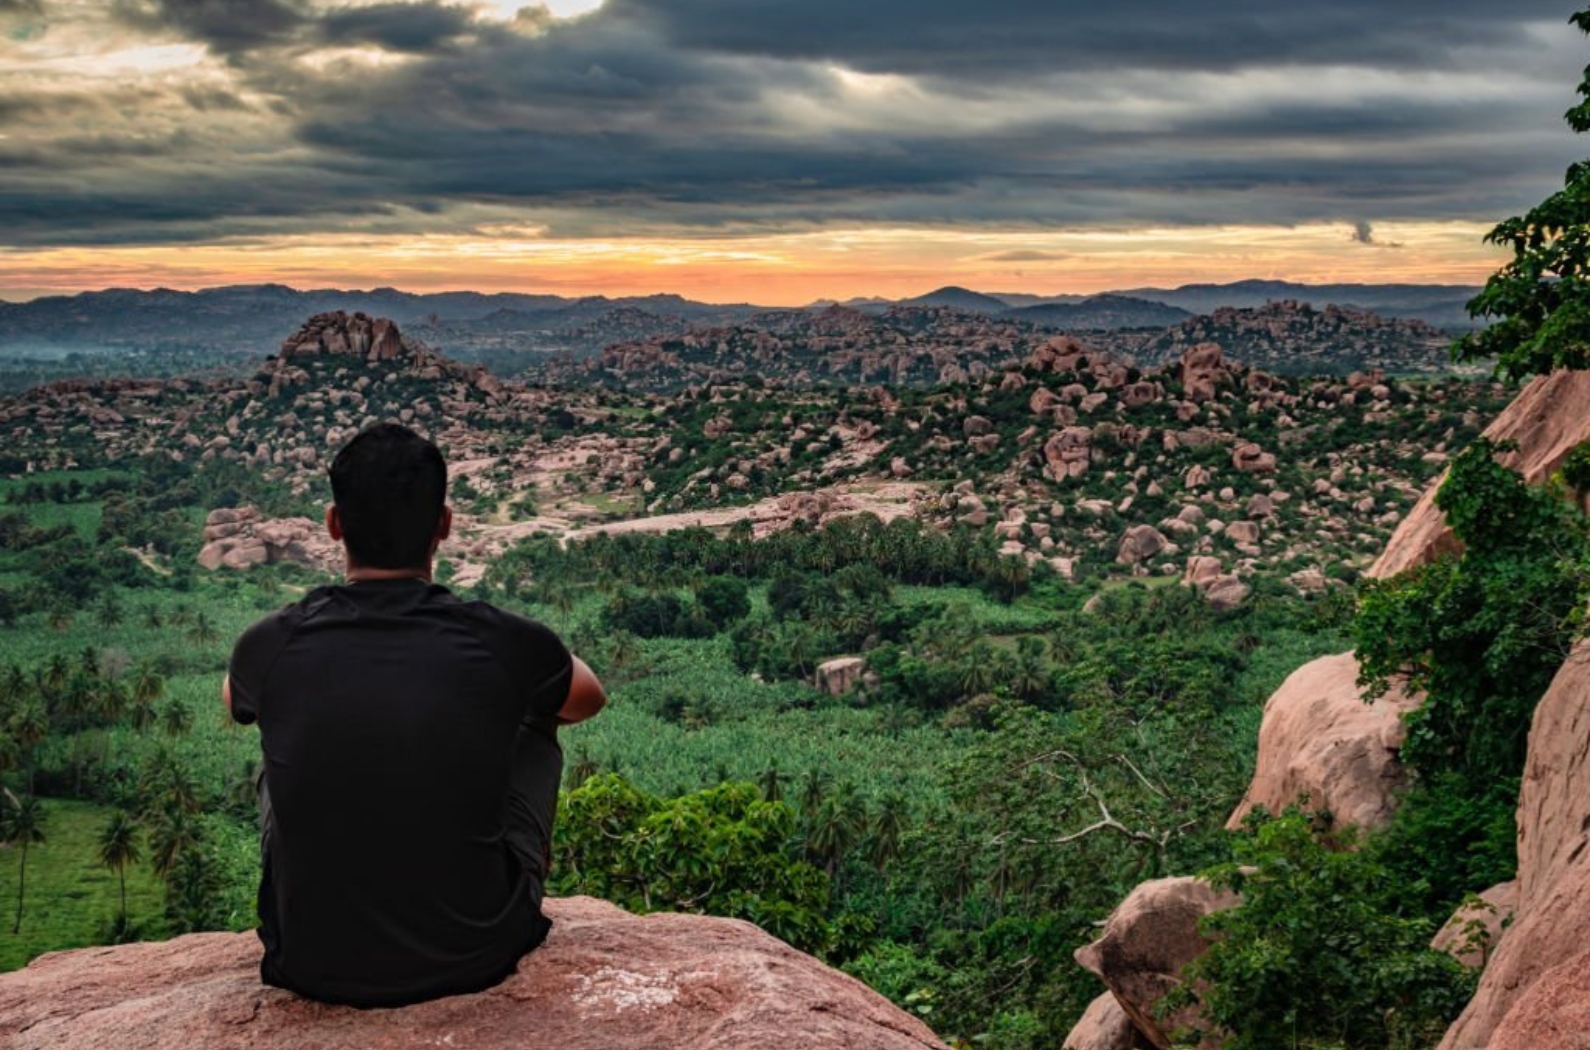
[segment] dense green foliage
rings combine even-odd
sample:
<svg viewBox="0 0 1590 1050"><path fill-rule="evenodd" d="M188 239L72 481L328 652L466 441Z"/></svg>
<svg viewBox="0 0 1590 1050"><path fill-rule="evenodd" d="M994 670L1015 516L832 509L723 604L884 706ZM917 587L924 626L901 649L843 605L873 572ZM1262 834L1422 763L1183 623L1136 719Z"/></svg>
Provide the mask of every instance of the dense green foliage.
<svg viewBox="0 0 1590 1050"><path fill-rule="evenodd" d="M1486 242L1510 248L1514 256L1489 279L1483 291L1469 304L1470 313L1491 323L1457 343L1454 355L1461 360L1496 358L1498 374L1513 380L1563 367L1584 368L1590 365L1590 162L1580 161L1567 168L1564 187L1521 216L1506 218L1489 232ZM1576 133L1590 130L1590 69L1577 89L1582 101L1568 110L1564 117ZM1570 21L1583 31L1590 32L1589 8L1575 13Z"/></svg>
<svg viewBox="0 0 1590 1050"><path fill-rule="evenodd" d="M1428 918L1401 911L1394 875L1369 853L1354 850L1350 841L1323 842L1306 815L1293 811L1277 819L1260 822L1237 842L1234 861L1211 871L1212 882L1243 894L1241 906L1208 916L1202 924L1214 943L1186 972L1209 1021L1228 1034L1224 1050L1271 1050L1278 1047L1394 1050L1432 1046L1469 999L1476 977L1451 957L1426 947L1436 925Z"/></svg>
<svg viewBox="0 0 1590 1050"><path fill-rule="evenodd" d="M1405 848L1387 852L1434 904L1447 904L1510 875L1513 849L1512 815L1534 705L1561 664L1578 629L1586 563L1590 563L1590 531L1579 508L1550 490L1526 485L1518 475L1497 462L1498 448L1482 439L1457 457L1436 499L1464 549L1364 589L1354 635L1365 681L1378 691L1400 676L1427 699L1408 719L1408 735L1400 756L1418 778L1392 836Z"/></svg>
<svg viewBox="0 0 1590 1050"><path fill-rule="evenodd" d="M836 944L838 933L826 920L830 891L827 877L795 855L795 812L782 801L764 801L753 784L728 782L680 798L663 800L639 790L614 774L592 778L561 797L554 844L553 893L590 893L635 911L693 911L748 919L805 951L826 952Z"/></svg>

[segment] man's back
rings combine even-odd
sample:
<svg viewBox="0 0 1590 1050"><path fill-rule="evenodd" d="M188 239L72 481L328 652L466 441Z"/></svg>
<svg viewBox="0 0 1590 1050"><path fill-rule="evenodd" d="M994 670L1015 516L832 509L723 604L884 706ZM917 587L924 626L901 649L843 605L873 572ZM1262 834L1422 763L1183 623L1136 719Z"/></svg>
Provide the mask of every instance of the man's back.
<svg viewBox="0 0 1590 1050"><path fill-rule="evenodd" d="M324 587L252 628L238 642L229 675L234 716L260 725L270 812L259 901L266 981L327 1001L388 1005L483 988L500 980L547 931L538 906L548 843L536 850L514 849L509 839L510 782L529 742L556 758L555 716L569 689L571 657L554 635L542 626L479 602L460 602L444 589L412 578Z"/></svg>

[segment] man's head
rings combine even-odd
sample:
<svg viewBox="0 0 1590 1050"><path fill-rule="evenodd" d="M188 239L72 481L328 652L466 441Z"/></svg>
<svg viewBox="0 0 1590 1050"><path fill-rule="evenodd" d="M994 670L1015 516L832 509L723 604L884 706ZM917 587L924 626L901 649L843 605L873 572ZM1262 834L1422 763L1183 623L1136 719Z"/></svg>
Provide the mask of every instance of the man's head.
<svg viewBox="0 0 1590 1050"><path fill-rule="evenodd" d="M328 525L334 538L344 541L351 564L362 568L395 570L428 569L437 543L447 535L451 517L444 506L447 482L446 464L437 446L405 427L391 422L364 429L339 451L329 471L335 506L328 511Z"/></svg>

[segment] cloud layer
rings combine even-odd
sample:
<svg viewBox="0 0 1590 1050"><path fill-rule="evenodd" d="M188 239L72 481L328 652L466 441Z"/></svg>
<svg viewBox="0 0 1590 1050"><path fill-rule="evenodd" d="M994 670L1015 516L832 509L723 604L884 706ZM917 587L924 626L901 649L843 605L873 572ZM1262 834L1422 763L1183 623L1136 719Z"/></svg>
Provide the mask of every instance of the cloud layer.
<svg viewBox="0 0 1590 1050"><path fill-rule="evenodd" d="M671 235L729 231L794 231L850 224L1018 229L1343 221L1369 246L1377 222L1498 218L1538 200L1582 148L1560 123L1587 51L1557 2L1444 0L1263 2L952 0L615 0L577 20L439 2L326 3L308 0L0 0L0 20L12 42L0 56L0 220L8 246L190 242L310 231L459 233L530 224L559 236Z"/></svg>

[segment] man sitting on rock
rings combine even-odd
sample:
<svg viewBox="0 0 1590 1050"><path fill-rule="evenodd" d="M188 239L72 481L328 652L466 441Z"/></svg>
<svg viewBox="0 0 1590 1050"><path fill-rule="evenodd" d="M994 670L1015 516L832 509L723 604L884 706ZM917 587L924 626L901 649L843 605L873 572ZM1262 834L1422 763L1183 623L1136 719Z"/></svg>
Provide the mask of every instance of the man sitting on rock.
<svg viewBox="0 0 1590 1050"><path fill-rule="evenodd" d="M338 453L329 471L334 500L325 517L330 536L346 548L346 583L321 587L249 628L236 643L222 694L236 722L259 724L262 748L262 874L258 897L263 981L323 1001L366 1006L396 1005L488 988L513 972L520 957L542 942L551 924L540 912L562 761L556 730L596 714L607 700L595 675L546 626L482 602L464 602L431 581L434 554L451 529L445 462L436 446L401 425L381 424L361 432Z"/></svg>

